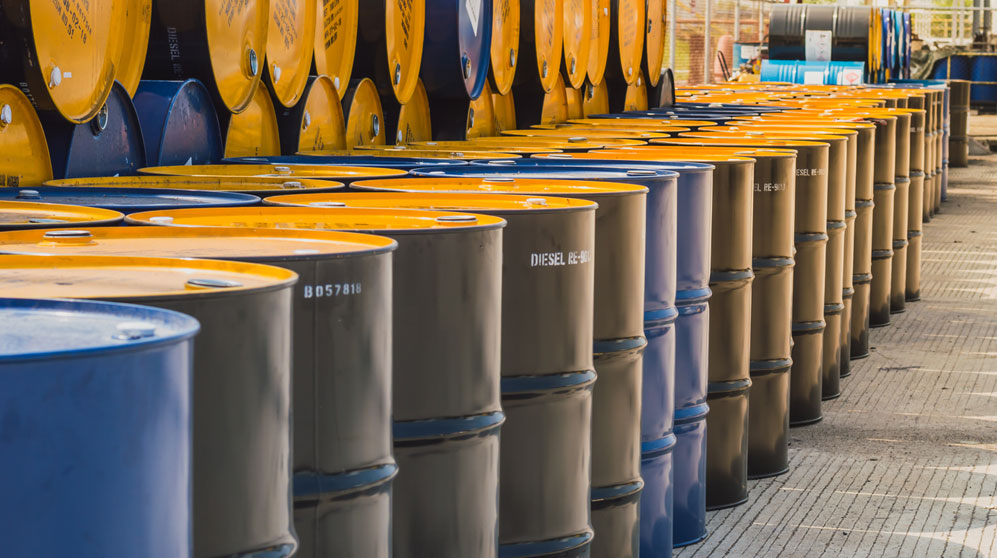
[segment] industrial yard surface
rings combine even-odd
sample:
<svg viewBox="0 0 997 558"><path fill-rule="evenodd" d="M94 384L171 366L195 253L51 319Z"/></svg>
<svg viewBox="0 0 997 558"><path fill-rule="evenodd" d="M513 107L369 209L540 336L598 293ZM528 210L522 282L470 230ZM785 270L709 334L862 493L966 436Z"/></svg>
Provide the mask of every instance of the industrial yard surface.
<svg viewBox="0 0 997 558"><path fill-rule="evenodd" d="M807 557L997 557L997 257L997 154L970 157L970 168L951 169L948 196L940 214L924 227L922 302L908 303L906 313L893 316L893 327L872 330L870 358L852 362L852 376L842 380L843 397L824 404L824 422L791 431L791 472L780 477L750 482L750 502L739 507L708 514L708 538L701 544L676 551L676 557ZM973 117L969 130L982 132L986 125L977 127Z"/></svg>

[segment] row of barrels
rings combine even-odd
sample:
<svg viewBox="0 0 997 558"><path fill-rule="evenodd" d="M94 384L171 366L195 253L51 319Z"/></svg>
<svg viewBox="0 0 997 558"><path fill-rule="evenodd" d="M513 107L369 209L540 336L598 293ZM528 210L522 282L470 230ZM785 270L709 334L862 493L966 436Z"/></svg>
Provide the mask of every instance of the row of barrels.
<svg viewBox="0 0 997 558"><path fill-rule="evenodd" d="M241 158L226 164L144 168L142 176L59 180L44 187L12 189L2 208L8 228L44 230L0 233L0 251L8 252L10 296L129 300L184 311L201 322L193 356L193 399L162 401L180 435L143 453L144 463L161 463L153 450L193 456L189 476L171 476L172 531L131 528L125 518L147 527L164 508L137 503L119 516L89 516L87 540L57 539L80 555L114 555L115 533L125 529L146 547L172 549L192 541L193 555L410 556L665 556L706 536L706 511L741 504L750 496L748 480L789 471L788 427L820 421L824 399L838 396L851 359L869 354L869 330L919 296L922 220L940 207L944 88L822 88L763 84L678 90L679 103L665 108L539 126L447 145L418 144L423 159L376 155ZM104 484L72 482L105 496L82 496L102 510L119 501ZM122 220L120 213L67 208L52 204L66 201L127 211L129 227L100 228ZM63 439L52 447L69 452L47 460L63 465L91 448ZM6 452L33 464L39 448L16 446ZM497 155L454 160L454 151L486 148ZM163 481L157 466L146 468L137 485ZM156 260L175 256L223 258L229 263ZM234 272L235 262L280 266ZM24 485L22 494L37 494L23 476L4 475ZM131 325L119 334L131 339L146 330Z"/></svg>

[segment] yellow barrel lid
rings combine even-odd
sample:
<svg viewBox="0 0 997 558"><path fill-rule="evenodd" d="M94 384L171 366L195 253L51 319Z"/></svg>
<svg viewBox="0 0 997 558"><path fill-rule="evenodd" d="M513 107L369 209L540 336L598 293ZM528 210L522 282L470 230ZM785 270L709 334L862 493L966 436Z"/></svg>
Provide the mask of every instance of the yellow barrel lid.
<svg viewBox="0 0 997 558"><path fill-rule="evenodd" d="M155 300L215 295L221 292L234 292L289 287L297 281L298 276L293 271L274 266L250 263L204 259L102 256L91 255L11 255L3 257L4 264L0 270L0 288L6 297L23 298L130 299Z"/></svg>
<svg viewBox="0 0 997 558"><path fill-rule="evenodd" d="M478 144L471 140L466 141L437 141L421 142L417 144L413 144L411 147L419 149L432 150L479 152L486 149L493 153L525 154L552 153L558 153L560 149L538 146L534 146L510 144L503 145L485 144Z"/></svg>
<svg viewBox="0 0 997 558"><path fill-rule="evenodd" d="M12 85L0 84L0 187L36 186L52 178L51 161L44 131L35 110L26 96L18 89Z"/></svg>
<svg viewBox="0 0 997 558"><path fill-rule="evenodd" d="M143 257L179 257L190 258L276 260L311 259L384 252L393 250L398 244L388 237L344 232L274 229L198 227L124 226L120 227L106 227L32 230L0 233L0 253L30 255L89 255Z"/></svg>
<svg viewBox="0 0 997 558"><path fill-rule="evenodd" d="M306 90L304 100L305 104L298 136L298 145L294 152L307 151L316 151L328 149L346 149L345 120L339 96L333 83L329 77L322 75L314 79Z"/></svg>
<svg viewBox="0 0 997 558"><path fill-rule="evenodd" d="M9 230L39 228L49 228L82 225L98 226L115 224L123 220L123 214L116 211L78 206L44 203L0 201L0 230Z"/></svg>
<svg viewBox="0 0 997 558"><path fill-rule="evenodd" d="M491 97L496 133L500 133L506 130L516 128L517 124L514 99L512 91L505 94L501 94L493 92Z"/></svg>
<svg viewBox="0 0 997 558"><path fill-rule="evenodd" d="M622 147L646 145L644 141L633 139L572 137L493 136L489 137L476 138L468 141L473 144L488 147L495 146L500 148L495 151L499 151L507 147L535 147L547 149L570 150L584 150L608 147Z"/></svg>
<svg viewBox="0 0 997 558"><path fill-rule="evenodd" d="M225 157L263 156L276 156L281 154L279 133L275 110L269 95L265 88L261 87L256 90L251 102L240 114L231 114L225 139Z"/></svg>
<svg viewBox="0 0 997 558"><path fill-rule="evenodd" d="M509 136L571 138L579 138L599 140L605 138L630 139L641 139L648 140L668 137L668 133L687 132L688 128L675 128L665 131L661 130L653 132L620 130L604 130L591 128L573 127L558 127L545 129L535 128L503 131L502 133Z"/></svg>
<svg viewBox="0 0 997 558"><path fill-rule="evenodd" d="M645 82L641 72L633 83L627 86L624 104L624 111L646 111L648 108L648 95Z"/></svg>
<svg viewBox="0 0 997 558"><path fill-rule="evenodd" d="M565 89L568 120L582 118L584 117L584 107L583 94L581 89L568 87Z"/></svg>
<svg viewBox="0 0 997 558"><path fill-rule="evenodd" d="M375 84L370 78L364 78L350 87L343 100L347 118L346 131L346 138L347 148L351 149L363 145L386 145L383 110ZM415 85L412 85L413 92L414 95Z"/></svg>
<svg viewBox="0 0 997 558"><path fill-rule="evenodd" d="M518 158L518 155L505 153L500 151L488 151L485 147L469 150L425 149L414 146L389 146L378 148L361 148L353 153L354 155L391 156L415 158L426 158L468 160L481 160L511 158Z"/></svg>
<svg viewBox="0 0 997 558"><path fill-rule="evenodd" d="M432 127L431 123L429 99L424 86L420 78L409 101L400 106L398 115L396 137L393 139L397 145L404 145L416 141L427 141L432 139Z"/></svg>
<svg viewBox="0 0 997 558"><path fill-rule="evenodd" d="M609 196L639 194L649 191L645 187L635 184L595 181L555 179L540 179L511 177L490 177L486 178L466 177L440 177L377 180L369 180L356 183L352 185L358 190L437 193L448 192L551 196Z"/></svg>
<svg viewBox="0 0 997 558"><path fill-rule="evenodd" d="M858 131L847 127L830 127L826 128L811 124L795 125L791 122L782 124L759 125L753 126L717 126L702 128L698 130L705 133L722 132L743 132L747 134L766 136L773 132L778 135L783 135L787 133L808 135L813 134L821 135L858 136Z"/></svg>
<svg viewBox="0 0 997 558"><path fill-rule="evenodd" d="M426 6L426 1L386 1L385 6L385 20L388 72L397 101L403 105L411 99L418 84L423 53ZM361 53L361 56L373 56L375 53ZM451 25L457 25L455 19Z"/></svg>
<svg viewBox="0 0 997 558"><path fill-rule="evenodd" d="M705 149L698 150L691 148L683 152L644 152L633 150L600 150L584 153L539 154L532 157L536 158L551 159L555 160L566 159L622 160L637 161L655 161L707 162L711 163L718 162L743 163L755 161L752 157L712 152Z"/></svg>
<svg viewBox="0 0 997 558"><path fill-rule="evenodd" d="M470 100L467 117L465 138L470 139L481 137L489 137L497 134L495 114L494 115L491 87L486 79L482 93L476 100Z"/></svg>
<svg viewBox="0 0 997 558"><path fill-rule="evenodd" d="M856 130L863 129L874 129L876 125L862 121L848 120L841 117L827 116L817 116L805 114L791 120L781 119L770 119L764 118L737 120L730 121L730 123L739 126L760 126L764 127L769 125L818 126L822 128L847 128Z"/></svg>
<svg viewBox="0 0 997 558"><path fill-rule="evenodd" d="M609 54L611 27L610 0L591 0L592 5L591 24L591 34L587 74L588 82L592 84L599 84L603 81Z"/></svg>
<svg viewBox="0 0 997 558"><path fill-rule="evenodd" d="M683 134L683 136L650 141L651 145L692 145L707 146L712 145L782 147L789 148L826 145L825 143L817 141L790 139L781 138L777 139L769 138L758 138L754 136L727 134Z"/></svg>
<svg viewBox="0 0 997 558"><path fill-rule="evenodd" d="M94 117L103 106L109 95L115 78L116 64L124 54L125 41L137 39L121 32L127 24L127 10L116 0L91 0L87 2L72 2L38 1L10 3L5 1L6 19L12 18L29 25L37 60L24 62L37 65L56 110L65 118L74 123L83 123Z"/></svg>
<svg viewBox="0 0 997 558"><path fill-rule="evenodd" d="M490 75L495 94L508 94L512 87L515 75L519 53L520 35L520 0L492 0L492 35L490 49Z"/></svg>
<svg viewBox="0 0 997 558"><path fill-rule="evenodd" d="M563 74L567 80L566 87L579 88L585 83L589 62L591 47L593 9L592 0L563 0Z"/></svg>
<svg viewBox="0 0 997 558"><path fill-rule="evenodd" d="M676 155L683 156L689 155L696 156L701 152L707 155L730 156L740 156L752 158L772 158L797 157L796 151L791 149L746 147L736 146L725 147L720 145L655 145L598 150L591 151L591 153L603 153L607 154L626 153L633 153L635 158L648 157L654 158L660 156L667 157Z"/></svg>
<svg viewBox="0 0 997 558"><path fill-rule="evenodd" d="M359 0L321 0L317 7L314 52L314 60L317 74L329 76L340 100L344 96L352 75L358 32Z"/></svg>
<svg viewBox="0 0 997 558"><path fill-rule="evenodd" d="M392 177L406 175L404 171L385 168L298 164L292 165L256 164L221 164L217 165L184 165L140 168L139 172L145 174L197 177L229 178L236 177L262 177L286 180L290 178L351 179L381 177Z"/></svg>
<svg viewBox="0 0 997 558"><path fill-rule="evenodd" d="M797 139L801 140L831 143L835 141L847 141L847 137L842 135L823 134L802 129L798 132L791 130L763 129L756 130L738 130L723 132L699 132L695 134L682 134L689 137L710 138L753 138L779 140L793 140Z"/></svg>
<svg viewBox="0 0 997 558"><path fill-rule="evenodd" d="M226 107L233 113L243 112L252 102L261 79L270 19L270 2L263 1L234 3L229 0L205 0L204 5L205 26L208 36L208 54L217 88Z"/></svg>
<svg viewBox="0 0 997 558"><path fill-rule="evenodd" d="M492 216L454 212L374 208L310 207L288 207L260 206L241 208L237 211L189 210L154 211L131 214L128 218L127 223L149 225L234 227L263 229L276 228L280 229L379 232L388 235L430 231L441 232L497 228L505 226L505 220Z"/></svg>
<svg viewBox="0 0 997 558"><path fill-rule="evenodd" d="M559 74L555 79L555 83L553 87L545 93L541 113L541 124L556 124L565 122L568 117L567 97L564 82Z"/></svg>
<svg viewBox="0 0 997 558"><path fill-rule="evenodd" d="M132 188L158 188L190 190L236 192L257 194L273 192L287 192L346 188L343 183L334 181L281 176L261 177L203 177L160 175L99 177L53 180L47 181L45 185L77 188L92 187L104 188L109 187Z"/></svg>
<svg viewBox="0 0 997 558"><path fill-rule="evenodd" d="M304 92L309 76L313 57L315 42L317 0L269 0L271 12L266 47L267 82L278 102L285 107L292 108L297 104Z"/></svg>
<svg viewBox="0 0 997 558"><path fill-rule="evenodd" d="M533 0L534 12L533 16L534 39L536 55L536 66L541 85L545 91L549 91L555 86L556 80L560 73L563 45L563 21L564 0ZM530 14L522 14L522 17L531 17Z"/></svg>
<svg viewBox="0 0 997 558"><path fill-rule="evenodd" d="M617 0L615 13L616 21L610 23L617 26L616 30L618 54L624 80L629 84L635 81L640 72L648 23L646 17L646 0Z"/></svg>
<svg viewBox="0 0 997 558"><path fill-rule="evenodd" d="M123 7L125 11L125 22L121 30L121 47L118 51L115 62L115 78L123 86L130 96L134 96L139 84L144 69L150 33L152 6L152 0L126 0Z"/></svg>
<svg viewBox="0 0 997 558"><path fill-rule="evenodd" d="M647 73L646 78L648 84L652 87L656 87L665 65L666 35L665 31L666 15L666 0L646 0L646 20L647 18L643 71Z"/></svg>
<svg viewBox="0 0 997 558"><path fill-rule="evenodd" d="M684 127L694 127L713 126L717 124L713 121L678 120L647 118L583 118L569 120L568 124L598 128L639 129L648 129L651 131L661 128Z"/></svg>
<svg viewBox="0 0 997 558"><path fill-rule="evenodd" d="M594 202L582 199L573 198L471 193L415 193L386 191L381 192L347 193L340 195L312 194L278 196L268 200L266 205L281 206L368 208L405 209L483 213L487 214L517 212L542 212L585 209L594 210L599 206ZM2 250L2 235L0 235L0 250Z"/></svg>
<svg viewBox="0 0 997 558"><path fill-rule="evenodd" d="M583 104L583 117L588 117L595 114L605 114L609 112L609 99L608 86L604 80L598 84L587 84L584 91Z"/></svg>

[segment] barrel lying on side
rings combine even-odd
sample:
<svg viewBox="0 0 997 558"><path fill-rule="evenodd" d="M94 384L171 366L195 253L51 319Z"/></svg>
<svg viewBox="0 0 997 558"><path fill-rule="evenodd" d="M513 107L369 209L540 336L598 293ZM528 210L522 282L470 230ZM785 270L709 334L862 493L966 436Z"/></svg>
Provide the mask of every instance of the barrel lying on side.
<svg viewBox="0 0 997 558"><path fill-rule="evenodd" d="M219 119L207 88L197 80L175 81L143 80L139 85L133 100L144 140L146 164L152 166L180 165L189 164L199 165L219 162L223 155L223 143Z"/></svg>

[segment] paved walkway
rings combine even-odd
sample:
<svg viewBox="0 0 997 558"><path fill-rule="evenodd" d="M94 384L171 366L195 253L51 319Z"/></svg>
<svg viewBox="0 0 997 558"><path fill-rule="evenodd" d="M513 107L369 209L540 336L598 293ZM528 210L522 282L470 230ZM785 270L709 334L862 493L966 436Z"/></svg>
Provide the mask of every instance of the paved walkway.
<svg viewBox="0 0 997 558"><path fill-rule="evenodd" d="M825 404L825 421L816 425L791 431L791 473L776 478L750 482L750 501L740 507L708 514L709 537L703 543L676 552L677 558L708 557L848 558L869 557L997 557L997 275L997 154L971 158L971 167L950 171L949 199L933 222L925 225L922 302L908 304L906 314L894 315L892 327L872 330L873 355L853 363L853 376L843 380L843 397Z"/></svg>

